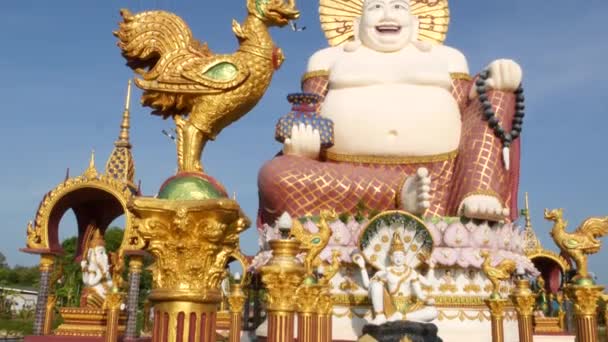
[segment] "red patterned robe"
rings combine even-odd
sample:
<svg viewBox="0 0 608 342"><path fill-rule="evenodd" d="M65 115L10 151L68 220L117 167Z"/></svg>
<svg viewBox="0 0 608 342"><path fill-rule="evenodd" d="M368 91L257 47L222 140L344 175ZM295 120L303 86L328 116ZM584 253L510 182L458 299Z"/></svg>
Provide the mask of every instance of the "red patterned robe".
<svg viewBox="0 0 608 342"><path fill-rule="evenodd" d="M401 188L406 178L423 166L429 170L431 177L431 206L423 216L457 216L460 204L468 195L481 194L496 196L511 211L511 219L517 219L517 193L519 174L520 142L518 138L512 145L510 150L511 168L506 171L502 158L502 142L494 134L482 116L483 111L478 100L470 101L468 95L474 80L467 74L452 74L452 93L459 105L462 116L462 130L459 149L451 153L425 157L365 160L323 153L319 161L301 157L279 155L264 165L260 171L258 179L260 201L258 217L258 228L265 223L272 224L285 210L293 217L300 217L309 214L317 215L322 209L334 209L339 213L356 212L358 203L362 202L368 208L379 210L398 209ZM489 90L488 96L505 131L510 131L514 113L515 94ZM304 76L302 82L302 92L315 93L323 97L327 94L329 79L327 72L311 72Z"/></svg>

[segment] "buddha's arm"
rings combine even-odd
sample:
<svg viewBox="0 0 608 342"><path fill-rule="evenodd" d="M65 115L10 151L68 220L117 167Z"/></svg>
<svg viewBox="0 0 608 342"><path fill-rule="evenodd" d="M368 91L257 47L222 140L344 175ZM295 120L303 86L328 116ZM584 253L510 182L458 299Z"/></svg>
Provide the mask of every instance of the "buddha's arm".
<svg viewBox="0 0 608 342"><path fill-rule="evenodd" d="M452 81L452 94L458 104L461 114L465 111L470 102L469 96L473 82L471 77L468 73L462 72L454 72L450 74Z"/></svg>
<svg viewBox="0 0 608 342"><path fill-rule="evenodd" d="M328 91L329 77L329 72L324 70L308 71L302 78L301 86L302 92L307 93L313 93L319 95L321 98L318 104L319 108L323 101Z"/></svg>
<svg viewBox="0 0 608 342"><path fill-rule="evenodd" d="M516 191L518 185L519 165L519 138L512 144L510 150L511 168L506 170L502 155L503 145L501 141L489 126L487 121L483 120L483 110L478 100L473 98L462 113L462 132L458 158L455 173L456 182L452 191L452 207L450 211L456 213L461 209L461 205L468 196L483 195L496 198L504 206L511 209L510 213L511 217L516 216L516 198L511 198ZM497 117L506 131L510 131L515 111L514 105L516 96L512 93L499 91L489 91L488 96L493 105Z"/></svg>

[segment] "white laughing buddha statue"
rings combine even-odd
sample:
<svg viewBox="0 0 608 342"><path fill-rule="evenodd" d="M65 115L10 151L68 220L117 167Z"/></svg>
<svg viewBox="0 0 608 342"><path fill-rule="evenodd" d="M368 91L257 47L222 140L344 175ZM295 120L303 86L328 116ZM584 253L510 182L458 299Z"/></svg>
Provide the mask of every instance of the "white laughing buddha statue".
<svg viewBox="0 0 608 342"><path fill-rule="evenodd" d="M320 50L311 57L302 82L303 92L319 94L321 116L332 120L334 125L334 145L327 149L321 148L319 132L303 124L294 125L289 138L284 140L283 153L264 165L259 176L260 198L260 222L272 224L280 213L287 212L293 217L317 213L331 205L338 212L355 212L358 203L364 202L377 210L402 209L425 216L459 216L496 221L513 219L515 215L519 166L519 140L515 141L516 136L509 137L510 151L485 119L465 56L455 48L418 39L419 19L410 13L410 3L405 0L364 0L361 17L354 20L354 39L344 44ZM515 91L522 81L522 70L514 61L502 59L492 62L488 67L490 77L486 81L489 97L506 132L511 132L515 103Z"/></svg>

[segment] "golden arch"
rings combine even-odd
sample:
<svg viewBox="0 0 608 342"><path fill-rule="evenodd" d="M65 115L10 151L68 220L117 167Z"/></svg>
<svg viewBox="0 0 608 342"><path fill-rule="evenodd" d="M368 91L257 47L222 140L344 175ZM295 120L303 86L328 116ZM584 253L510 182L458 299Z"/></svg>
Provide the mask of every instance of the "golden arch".
<svg viewBox="0 0 608 342"><path fill-rule="evenodd" d="M117 217L124 214L125 218L124 236L120 249L124 251L142 249L133 228L133 217L127 208L127 204L134 193L132 188L108 175L87 174L76 177L67 179L45 195L37 211L35 221L28 224L27 241L27 248L23 251L35 254L57 253L61 252L58 239L58 229L59 222L67 210L73 209L77 216L77 220L88 217L100 219L102 224L108 224ZM97 202L97 207L84 205L92 202Z"/></svg>
<svg viewBox="0 0 608 342"><path fill-rule="evenodd" d="M561 269L562 273L566 273L570 268L570 266L566 260L561 256L554 252L548 250L540 249L542 250L537 250L530 253L526 255L531 261L537 258L544 258L549 259L555 262Z"/></svg>

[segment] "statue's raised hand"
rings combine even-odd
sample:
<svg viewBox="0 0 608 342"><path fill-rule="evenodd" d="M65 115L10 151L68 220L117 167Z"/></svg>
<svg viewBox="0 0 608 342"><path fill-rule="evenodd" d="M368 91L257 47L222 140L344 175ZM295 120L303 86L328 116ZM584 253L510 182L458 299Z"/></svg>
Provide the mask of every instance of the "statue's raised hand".
<svg viewBox="0 0 608 342"><path fill-rule="evenodd" d="M357 253L358 254L354 254L352 257L353 262L362 269L366 268L365 267L365 261L362 255Z"/></svg>
<svg viewBox="0 0 608 342"><path fill-rule="evenodd" d="M311 126L301 123L293 126L290 138L285 139L283 149L283 153L286 155L293 155L300 156L312 159L318 159L321 147L321 140L319 131Z"/></svg>
<svg viewBox="0 0 608 342"><path fill-rule="evenodd" d="M522 69L515 61L507 59L500 59L491 63L487 68L490 72L488 80L486 82L491 89L508 92L513 92L518 88L522 81Z"/></svg>
<svg viewBox="0 0 608 342"><path fill-rule="evenodd" d="M494 196L481 194L474 194L476 195L471 195L465 198L460 205L458 210L459 214L468 218L479 219L491 221L500 221L509 216L510 210L506 208L500 203L499 199Z"/></svg>

